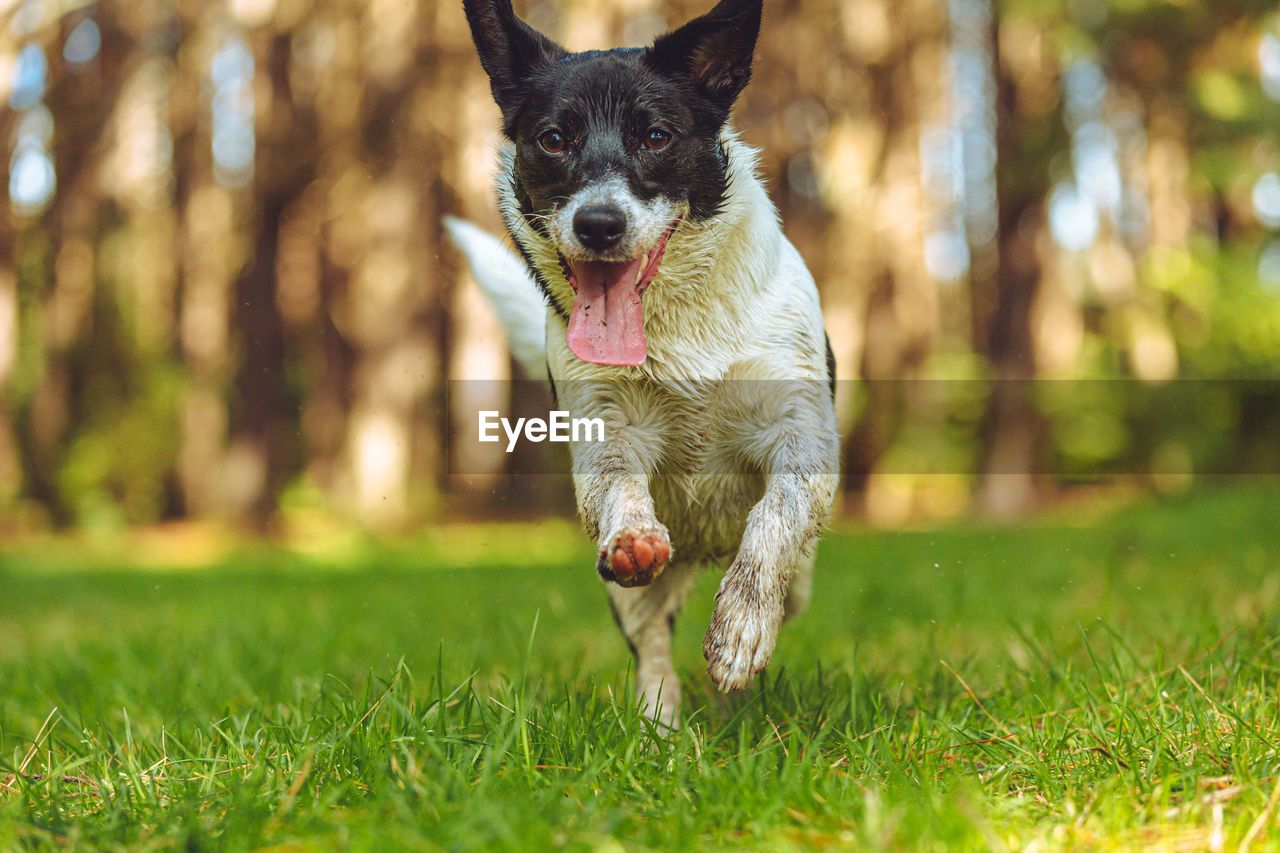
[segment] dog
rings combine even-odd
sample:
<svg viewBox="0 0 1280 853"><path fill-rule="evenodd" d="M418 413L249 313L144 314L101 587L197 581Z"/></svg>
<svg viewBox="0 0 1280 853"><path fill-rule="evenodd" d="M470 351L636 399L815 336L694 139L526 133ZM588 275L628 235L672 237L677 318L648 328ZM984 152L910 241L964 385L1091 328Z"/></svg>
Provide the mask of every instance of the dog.
<svg viewBox="0 0 1280 853"><path fill-rule="evenodd" d="M834 408L834 363L813 278L783 230L756 170L756 152L742 142L729 123L731 108L750 78L763 0L728 0L645 47L571 53L518 19L509 0L463 0L466 19L501 115L504 138L497 180L500 211L521 259L514 258L499 240L458 219L445 223L507 331L513 352L531 376L549 375L559 406L605 423L604 441L571 444L572 473L581 521L598 546L597 573L607 584L615 618L636 659L637 687L646 714L667 727L679 726L680 686L671 661L672 624L696 568L727 563L703 646L709 676L722 691L742 690L770 663L781 622L808 603L816 542L830 514L836 490L840 446Z"/></svg>

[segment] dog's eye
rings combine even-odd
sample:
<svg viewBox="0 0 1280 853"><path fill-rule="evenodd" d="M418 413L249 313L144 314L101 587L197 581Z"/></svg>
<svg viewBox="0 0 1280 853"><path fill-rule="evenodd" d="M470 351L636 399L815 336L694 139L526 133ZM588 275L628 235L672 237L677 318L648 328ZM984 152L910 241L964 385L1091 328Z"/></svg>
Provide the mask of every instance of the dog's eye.
<svg viewBox="0 0 1280 853"><path fill-rule="evenodd" d="M563 152L567 144L565 138L559 131L554 130L550 130L545 132L538 137L539 146L546 152L550 154L555 154Z"/></svg>
<svg viewBox="0 0 1280 853"><path fill-rule="evenodd" d="M658 151L664 149L671 142L672 134L657 128L653 128L648 131L644 141L645 147L653 151Z"/></svg>

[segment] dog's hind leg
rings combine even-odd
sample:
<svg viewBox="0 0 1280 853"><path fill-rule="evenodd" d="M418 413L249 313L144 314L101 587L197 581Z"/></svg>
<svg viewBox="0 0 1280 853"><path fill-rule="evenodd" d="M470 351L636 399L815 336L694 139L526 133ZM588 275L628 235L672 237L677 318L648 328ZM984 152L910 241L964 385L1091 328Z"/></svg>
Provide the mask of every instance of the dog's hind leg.
<svg viewBox="0 0 1280 853"><path fill-rule="evenodd" d="M681 690L671 659L671 646L674 621L684 599L692 573L683 566L676 566L669 569L648 586L625 588L611 584L607 586L614 617L635 658L637 694L642 698L645 714L665 726L673 728L679 725Z"/></svg>

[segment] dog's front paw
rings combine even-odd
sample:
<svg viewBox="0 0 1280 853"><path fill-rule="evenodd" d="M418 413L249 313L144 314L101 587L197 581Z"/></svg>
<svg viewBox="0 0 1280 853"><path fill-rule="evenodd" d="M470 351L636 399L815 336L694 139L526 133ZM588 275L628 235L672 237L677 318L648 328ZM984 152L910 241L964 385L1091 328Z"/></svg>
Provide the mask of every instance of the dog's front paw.
<svg viewBox="0 0 1280 853"><path fill-rule="evenodd" d="M703 643L704 656L708 663L708 674L723 692L742 689L749 685L755 674L766 668L771 660L783 614L782 606L761 601L759 597L748 594L727 577L716 597L717 601L712 620Z"/></svg>
<svg viewBox="0 0 1280 853"><path fill-rule="evenodd" d="M623 587L632 587L648 585L662 573L671 555L671 546L665 529L654 527L628 527L614 534L599 552L597 563L598 574L606 581L612 581Z"/></svg>

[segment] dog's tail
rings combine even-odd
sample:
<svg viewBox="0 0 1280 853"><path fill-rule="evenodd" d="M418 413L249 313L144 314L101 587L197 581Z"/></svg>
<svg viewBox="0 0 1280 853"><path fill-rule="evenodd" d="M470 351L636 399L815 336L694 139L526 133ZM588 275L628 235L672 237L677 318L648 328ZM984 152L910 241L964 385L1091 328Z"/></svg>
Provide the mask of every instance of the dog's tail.
<svg viewBox="0 0 1280 853"><path fill-rule="evenodd" d="M542 379L546 376L545 331L546 303L523 261L509 250L499 239L468 222L454 217L445 217L444 224L452 240L466 258L473 276L505 331L511 352L530 378Z"/></svg>

